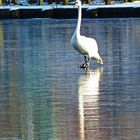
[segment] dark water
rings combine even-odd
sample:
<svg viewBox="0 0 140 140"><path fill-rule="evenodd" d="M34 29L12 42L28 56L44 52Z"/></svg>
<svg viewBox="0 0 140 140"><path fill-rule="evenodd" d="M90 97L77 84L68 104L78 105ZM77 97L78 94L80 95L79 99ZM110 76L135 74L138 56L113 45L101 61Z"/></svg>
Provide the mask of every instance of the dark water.
<svg viewBox="0 0 140 140"><path fill-rule="evenodd" d="M71 46L70 41L71 36L75 28L76 20L35 19L23 20L1 20L0 23L0 140L140 140L140 19L87 19L82 21L81 33L87 36L94 37L98 42L100 53L104 61L104 66L102 67L92 61L90 70L87 73L77 67L83 63L83 57L76 52Z"/></svg>

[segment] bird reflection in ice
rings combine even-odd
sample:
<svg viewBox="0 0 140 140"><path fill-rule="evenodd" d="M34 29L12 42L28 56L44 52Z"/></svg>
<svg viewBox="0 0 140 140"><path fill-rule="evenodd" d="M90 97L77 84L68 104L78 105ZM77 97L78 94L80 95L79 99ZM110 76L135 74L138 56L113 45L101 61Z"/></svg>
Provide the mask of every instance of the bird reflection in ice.
<svg viewBox="0 0 140 140"><path fill-rule="evenodd" d="M80 131L80 140L84 140L85 138L85 134L88 135L85 131L88 130L90 130L91 125L93 126L90 121L92 118L92 120L96 119L96 123L98 122L97 120L99 116L98 112L99 110L99 84L101 77L103 73L103 68L100 68L93 71L89 71L83 75L79 78L79 91L78 89L79 97L79 113Z"/></svg>

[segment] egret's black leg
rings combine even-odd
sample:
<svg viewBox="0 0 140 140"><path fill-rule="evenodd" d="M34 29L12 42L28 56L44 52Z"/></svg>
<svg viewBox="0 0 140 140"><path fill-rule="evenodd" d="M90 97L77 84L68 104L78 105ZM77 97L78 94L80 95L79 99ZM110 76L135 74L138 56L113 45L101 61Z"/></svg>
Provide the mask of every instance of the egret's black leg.
<svg viewBox="0 0 140 140"><path fill-rule="evenodd" d="M91 57L84 56L84 62L85 60L84 65L83 63L80 67L86 70L89 68L90 58Z"/></svg>
<svg viewBox="0 0 140 140"><path fill-rule="evenodd" d="M85 67L87 63L87 58L88 57L84 56L84 63L79 67L84 68L85 68Z"/></svg>

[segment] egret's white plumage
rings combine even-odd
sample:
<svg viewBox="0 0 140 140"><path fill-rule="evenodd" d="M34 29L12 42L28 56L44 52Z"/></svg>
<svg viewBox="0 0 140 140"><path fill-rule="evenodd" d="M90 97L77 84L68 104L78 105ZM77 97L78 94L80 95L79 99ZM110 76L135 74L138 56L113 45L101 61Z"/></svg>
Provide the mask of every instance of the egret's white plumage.
<svg viewBox="0 0 140 140"><path fill-rule="evenodd" d="M76 50L83 55L84 55L85 59L85 63L80 67L85 68L87 68L89 65L90 59L93 58L96 60L97 60L98 63L103 64L103 61L98 52L98 47L97 43L95 39L83 36L80 35L80 31L81 23L82 11L81 2L82 1L78 0L75 2L75 6L78 6L78 19L76 29L71 39L71 43L75 50Z"/></svg>

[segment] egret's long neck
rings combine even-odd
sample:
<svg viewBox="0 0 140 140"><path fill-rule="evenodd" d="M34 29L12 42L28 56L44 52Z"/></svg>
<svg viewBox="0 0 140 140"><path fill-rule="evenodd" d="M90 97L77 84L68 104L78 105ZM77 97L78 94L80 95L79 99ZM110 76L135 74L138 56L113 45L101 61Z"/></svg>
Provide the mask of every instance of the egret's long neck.
<svg viewBox="0 0 140 140"><path fill-rule="evenodd" d="M76 35L80 35L80 32L81 20L82 15L81 4L78 8L78 19L76 29Z"/></svg>

